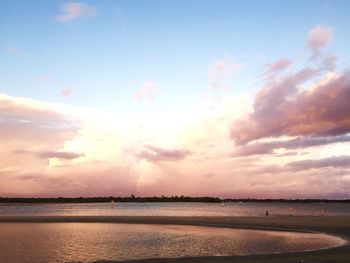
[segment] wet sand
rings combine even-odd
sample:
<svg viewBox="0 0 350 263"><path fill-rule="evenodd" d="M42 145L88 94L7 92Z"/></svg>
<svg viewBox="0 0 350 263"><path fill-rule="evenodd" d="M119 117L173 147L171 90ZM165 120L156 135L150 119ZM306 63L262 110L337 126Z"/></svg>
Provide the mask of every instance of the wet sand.
<svg viewBox="0 0 350 263"><path fill-rule="evenodd" d="M30 216L1 216L0 222L36 222L40 223L47 222L85 222L96 223L100 222L109 223L133 223L166 224L195 225L225 227L255 229L263 229L311 232L321 232L339 236L350 241L350 217L302 216L281 216L259 217L159 217L141 216L137 217L119 216ZM350 262L350 245L348 241L346 245L339 247L324 250L265 255L243 256L207 257L193 258L155 259L128 261L131 262L164 262L168 263L189 262L219 263L234 262L260 263L265 262L271 262L275 263L279 262L288 263L297 262L314 263L327 262L331 263L346 262ZM112 262L110 261L97 261L100 262Z"/></svg>

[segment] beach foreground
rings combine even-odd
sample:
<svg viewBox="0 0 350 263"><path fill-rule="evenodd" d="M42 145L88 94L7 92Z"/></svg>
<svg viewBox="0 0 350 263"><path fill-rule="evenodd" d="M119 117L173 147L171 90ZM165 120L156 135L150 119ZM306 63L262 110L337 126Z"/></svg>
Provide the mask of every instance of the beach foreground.
<svg viewBox="0 0 350 263"><path fill-rule="evenodd" d="M350 239L350 217L302 216L281 216L259 217L179 217L125 216L26 216L1 216L0 222L36 222L40 223L53 222L70 222L109 223L132 223L165 224L192 225L224 227L240 228L281 230L311 232L321 232L336 235L348 240ZM350 247L349 242L345 245L340 247L323 250L291 253L263 255L245 256L233 256L211 257L162 259L151 259L128 261L129 262L218 262L226 263L227 262L311 262L350 262ZM112 262L110 261L96 261L99 262Z"/></svg>

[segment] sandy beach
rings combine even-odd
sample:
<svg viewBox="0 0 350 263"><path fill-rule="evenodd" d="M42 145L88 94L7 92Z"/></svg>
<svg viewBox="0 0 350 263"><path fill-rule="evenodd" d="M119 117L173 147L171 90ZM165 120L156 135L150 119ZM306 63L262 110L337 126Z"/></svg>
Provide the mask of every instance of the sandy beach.
<svg viewBox="0 0 350 263"><path fill-rule="evenodd" d="M71 222L106 223L132 223L165 224L192 225L238 228L257 229L267 229L285 231L321 232L338 236L350 241L350 217L346 217L294 216L247 217L168 217L136 216L52 216L1 216L0 222L30 222L47 223L52 222L59 223ZM315 251L300 252L268 255L240 256L207 257L193 258L157 259L152 259L129 261L130 262L224 262L288 262L350 262L350 247L349 242L345 245L340 247ZM100 262L108 262L106 261L97 261Z"/></svg>

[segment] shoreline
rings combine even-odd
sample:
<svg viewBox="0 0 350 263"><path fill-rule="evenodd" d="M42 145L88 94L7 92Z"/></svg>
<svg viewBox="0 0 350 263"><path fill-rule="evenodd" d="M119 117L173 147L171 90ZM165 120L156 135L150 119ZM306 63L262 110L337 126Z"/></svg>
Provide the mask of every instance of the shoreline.
<svg viewBox="0 0 350 263"><path fill-rule="evenodd" d="M0 197L0 204L51 204L67 204L71 203L75 204L84 203L108 203L112 202L121 203L189 203L259 203L285 203L306 204L323 203L325 204L329 203L350 204L350 199L316 199L318 198L310 199L285 199L281 198L271 199L247 198L221 198L213 196L147 196L129 196L120 197L122 196L96 197Z"/></svg>
<svg viewBox="0 0 350 263"><path fill-rule="evenodd" d="M296 252L262 255L236 256L223 256L184 258L156 259L130 260L125 262L146 262L151 263L156 262L177 263L184 262L189 263L200 262L209 263L220 262L224 263L233 262L245 262L250 263L257 262L282 262L287 263L304 261L305 263L310 262L316 263L327 262L350 262L350 216L280 216L258 217L187 217L165 216L0 216L0 223L117 223L162 224L188 225L252 229L263 230L306 232L316 232L328 234L342 238L348 241L344 245L337 247L310 251ZM112 261L96 261L99 262L114 262Z"/></svg>

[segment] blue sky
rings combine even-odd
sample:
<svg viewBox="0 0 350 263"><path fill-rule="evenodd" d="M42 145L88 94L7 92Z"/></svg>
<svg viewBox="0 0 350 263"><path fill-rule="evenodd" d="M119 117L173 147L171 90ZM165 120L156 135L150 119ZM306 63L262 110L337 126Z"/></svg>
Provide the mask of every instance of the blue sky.
<svg viewBox="0 0 350 263"><path fill-rule="evenodd" d="M331 45L343 57L349 57L350 40L344 37L350 33L350 27L346 15L349 10L350 4L346 1L191 1L84 1L95 11L94 15L79 18L62 23L54 20L60 14L65 1L2 1L0 11L0 87L1 91L16 96L24 96L49 101L58 101L70 104L99 108L125 110L132 104L133 109L145 106L134 101L132 95L146 81L156 81L159 85L159 97L152 105L146 104L146 108L157 107L156 110L181 105L185 107L199 103L204 94L213 94L207 75L209 65L227 54L236 62L244 65L227 93L253 92L264 65L280 57L289 56L296 58L306 56L304 43L308 32L314 25L324 24L334 28L337 34L337 41ZM60 91L68 88L74 90L69 98L62 98Z"/></svg>

